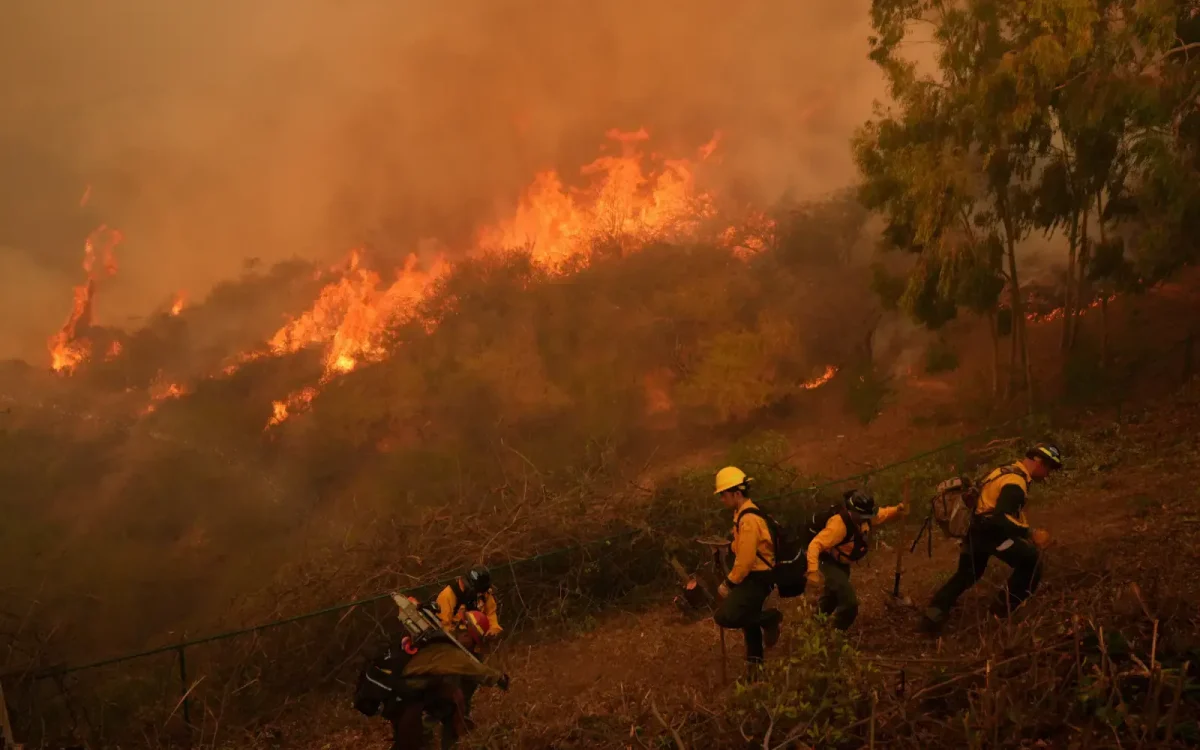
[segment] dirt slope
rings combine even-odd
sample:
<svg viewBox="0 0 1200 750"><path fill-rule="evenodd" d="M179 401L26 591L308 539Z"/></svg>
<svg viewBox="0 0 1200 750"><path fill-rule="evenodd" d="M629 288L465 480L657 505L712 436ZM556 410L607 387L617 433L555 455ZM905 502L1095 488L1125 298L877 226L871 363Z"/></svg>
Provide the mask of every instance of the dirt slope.
<svg viewBox="0 0 1200 750"><path fill-rule="evenodd" d="M1106 601L1109 606L1135 611L1145 606L1161 615L1195 620L1200 600L1200 406L1200 384L1194 382L1175 397L1118 425L1101 422L1084 427L1089 451L1073 457L1067 473L1035 491L1029 511L1034 524L1050 530L1055 539L1041 590L1018 620L1074 596ZM639 747L641 734L663 730L653 710L666 719L719 713L732 690L722 686L718 633L711 621L687 622L667 604L643 613L613 612L583 632L563 634L560 640L532 645L506 644L491 658L514 677L510 692L482 691L476 701L477 741L497 747ZM994 561L986 581L965 596L943 639L935 640L915 634L916 610L887 606L894 565L894 546L881 545L855 570L854 579L863 605L852 638L861 651L914 662L977 653L989 629L1004 627L986 614L988 602L1009 569ZM327 708L283 733L293 742L281 746L311 748L387 748L387 726L341 708ZM957 552L953 544L937 536L931 559L921 552L905 556L903 588L920 606L953 569ZM729 675L741 673L739 633L727 634ZM888 537L907 546L920 521L913 517ZM790 619L799 617L795 600L781 604ZM1134 581L1140 586L1141 602L1130 591ZM787 649L787 633L777 649Z"/></svg>

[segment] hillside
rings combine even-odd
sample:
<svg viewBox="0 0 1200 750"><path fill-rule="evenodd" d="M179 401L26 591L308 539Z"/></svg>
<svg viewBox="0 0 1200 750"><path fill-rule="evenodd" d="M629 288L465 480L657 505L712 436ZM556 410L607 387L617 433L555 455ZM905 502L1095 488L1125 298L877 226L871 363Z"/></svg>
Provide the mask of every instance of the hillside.
<svg viewBox="0 0 1200 750"><path fill-rule="evenodd" d="M1200 474L1200 389L1194 381L1182 392L1153 407L1112 419L1091 420L1057 433L1068 451L1069 469L1036 493L1031 514L1055 539L1039 594L1007 624L988 615L991 591L1005 580L1005 566L994 562L984 583L970 591L943 638L932 640L916 633L916 611L889 604L895 544L907 545L917 530L917 517L892 530L853 575L863 608L848 641L861 665L874 667L858 689L878 691L875 741L889 747L965 747L997 733L1015 746L1019 739L1051 748L1144 742L1146 722L1170 713L1180 746L1200 739L1196 683L1200 661L1200 503L1193 488ZM508 694L486 691L479 700L477 741L479 747L652 747L671 740L659 716L674 728L684 747L738 747L738 723L761 743L771 694L738 692L720 682L719 648L711 621L689 622L672 606L660 605L645 611L613 612L553 629L534 642L519 640L503 644L491 658L514 676ZM279 748L386 748L384 723L336 708L336 693L311 721L272 723ZM956 548L938 535L931 556L905 554L903 592L921 604L955 564ZM772 659L812 665L810 615L794 600L783 604L789 623ZM1145 668L1154 658L1165 683L1155 701L1147 700ZM740 642L729 634L729 675L738 675ZM798 725L779 714L772 748ZM866 742L866 727L860 722L844 729L855 745ZM1181 700L1175 706L1171 696L1182 668L1187 671ZM1008 443L991 454L1001 459L1020 443ZM1094 636L1100 632L1111 650L1104 658ZM896 695L899 670L905 673L905 693ZM950 677L958 684L952 692L936 688ZM990 660L996 672L990 679L982 668Z"/></svg>

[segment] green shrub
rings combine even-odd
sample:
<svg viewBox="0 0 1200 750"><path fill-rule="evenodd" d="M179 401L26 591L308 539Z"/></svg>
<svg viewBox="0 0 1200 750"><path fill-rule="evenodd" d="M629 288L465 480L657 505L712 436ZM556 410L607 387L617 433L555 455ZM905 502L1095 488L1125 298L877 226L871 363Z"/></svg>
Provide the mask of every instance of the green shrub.
<svg viewBox="0 0 1200 750"><path fill-rule="evenodd" d="M800 616L788 630L786 650L780 656L765 663L765 680L751 684L738 684L733 700L734 722L760 737L772 726L771 746L785 746L795 741L812 747L836 747L852 738L849 728L869 712L871 685L874 669L848 642L844 633L830 628L824 615Z"/></svg>

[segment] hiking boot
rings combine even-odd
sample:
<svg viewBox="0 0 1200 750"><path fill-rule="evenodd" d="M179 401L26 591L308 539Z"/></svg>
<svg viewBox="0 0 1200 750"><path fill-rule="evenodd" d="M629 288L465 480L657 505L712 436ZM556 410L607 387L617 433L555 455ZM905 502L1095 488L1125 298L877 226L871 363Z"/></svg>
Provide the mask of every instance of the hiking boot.
<svg viewBox="0 0 1200 750"><path fill-rule="evenodd" d="M763 662L758 660L747 660L747 672L745 680L745 684L749 685L763 681L765 679Z"/></svg>
<svg viewBox="0 0 1200 750"><path fill-rule="evenodd" d="M929 607L925 611L921 619L920 630L925 633L932 635L938 634L945 623L948 614L935 607Z"/></svg>
<svg viewBox="0 0 1200 750"><path fill-rule="evenodd" d="M768 623L763 626L764 647L769 648L774 647L780 638L781 628L783 617L782 613L777 610L771 610L767 612L772 616Z"/></svg>

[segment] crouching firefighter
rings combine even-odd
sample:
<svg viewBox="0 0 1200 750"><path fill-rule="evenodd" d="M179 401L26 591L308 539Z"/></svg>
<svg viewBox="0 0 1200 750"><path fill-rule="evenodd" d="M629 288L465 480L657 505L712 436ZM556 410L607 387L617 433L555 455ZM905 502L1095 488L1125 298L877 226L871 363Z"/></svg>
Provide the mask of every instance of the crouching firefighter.
<svg viewBox="0 0 1200 750"><path fill-rule="evenodd" d="M906 504L878 508L872 493L855 489L844 493L842 502L813 516L808 530L812 537L807 547L807 593L813 598L820 592L818 607L823 614L831 615L834 627L841 630L847 630L856 619L859 607L856 592L850 580L851 564L861 560L869 550L869 537L872 527L909 512Z"/></svg>
<svg viewBox="0 0 1200 750"><path fill-rule="evenodd" d="M469 643L468 647L476 658L483 660L482 647L486 639L496 638L502 631L498 617L498 605L492 589L490 571L485 567L477 566L457 578L442 590L436 599L437 609L443 628L462 642ZM472 698L477 687L477 682L464 686L465 707L466 715L470 714ZM468 630L477 629L479 622L485 623L484 632L471 634Z"/></svg>
<svg viewBox="0 0 1200 750"><path fill-rule="evenodd" d="M1041 575L1041 553L1039 547L1047 542L1048 535L1040 531L1032 534L1024 511L1031 482L1042 482L1051 472L1062 468L1061 454L1056 446L1043 444L1031 448L1023 459L1011 465L995 469L985 477L975 493L964 499L971 514L968 528L962 541L957 570L934 596L922 620L922 628L933 633L940 629L959 597L982 577L991 557L995 556L1013 569L1005 590L999 594L993 611L1002 616L1015 609L1036 591Z"/></svg>
<svg viewBox="0 0 1200 750"><path fill-rule="evenodd" d="M436 613L405 597L393 595L400 611L401 631L384 653L370 660L360 675L356 686L354 707L367 716L380 715L391 722L393 730L393 750L421 749L427 745L423 717L428 716L442 724L442 748L451 748L468 729L463 692L465 686L482 684L508 690L509 676L481 663L440 627ZM468 629L463 637L469 642L472 632L480 632L476 626Z"/></svg>
<svg viewBox="0 0 1200 750"><path fill-rule="evenodd" d="M764 657L764 647L773 646L779 638L782 613L775 609L762 609L774 586L775 545L768 523L768 517L750 500L748 484L753 480L736 467L725 467L716 474L715 493L725 507L734 513L733 540L730 546L735 559L732 568L717 590L722 600L713 618L721 628L742 629L746 648L746 659L751 679L756 677Z"/></svg>

